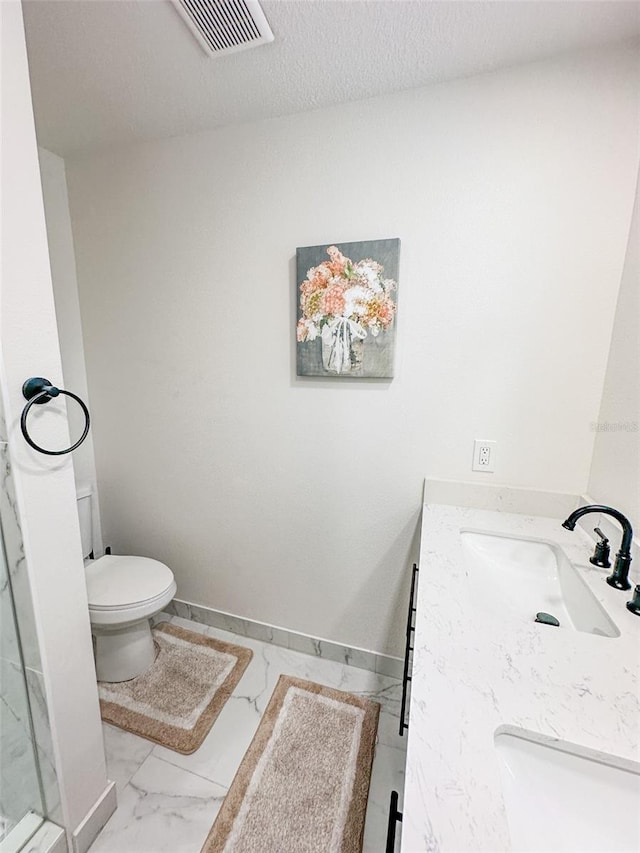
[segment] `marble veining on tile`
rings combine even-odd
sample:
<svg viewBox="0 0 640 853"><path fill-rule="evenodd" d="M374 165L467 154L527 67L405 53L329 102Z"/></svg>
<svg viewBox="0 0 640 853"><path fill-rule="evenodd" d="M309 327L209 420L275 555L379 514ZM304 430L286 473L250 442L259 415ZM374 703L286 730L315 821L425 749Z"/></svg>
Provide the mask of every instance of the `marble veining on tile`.
<svg viewBox="0 0 640 853"><path fill-rule="evenodd" d="M258 640L325 659L368 670L401 679L403 663L401 659L312 637L296 632L228 614L209 608L174 599L167 607L167 612L173 615L252 639Z"/></svg>
<svg viewBox="0 0 640 853"><path fill-rule="evenodd" d="M108 778L116 784L118 797L154 748L154 743L109 724L103 722L103 732L105 753L108 757Z"/></svg>
<svg viewBox="0 0 640 853"><path fill-rule="evenodd" d="M25 683L22 668L12 661L0 657L0 717L2 721L2 737L0 741L0 813L17 823L24 815L31 811L37 814L42 814L44 809L35 760L35 750L29 718Z"/></svg>
<svg viewBox="0 0 640 853"><path fill-rule="evenodd" d="M18 621L25 665L42 671L34 618L31 589L26 567L24 547L10 459L8 444L0 444L0 526ZM13 616L7 583L3 580L0 596L0 642L3 656L18 662L19 654L13 628Z"/></svg>
<svg viewBox="0 0 640 853"><path fill-rule="evenodd" d="M62 824L63 820L59 787L56 769L48 710L46 699L43 673L27 668L25 672L29 696L38 760L38 764L43 791L45 810L44 814L55 823Z"/></svg>
<svg viewBox="0 0 640 853"><path fill-rule="evenodd" d="M7 764L9 779L4 778L4 789L14 792L10 796L17 796L17 790L24 787L34 774L24 763L28 761L26 755L33 750L33 733L44 797L44 813L55 822L61 822L60 794L55 765L42 668L36 631L32 599L8 445L0 442L0 526L6 560L6 571L2 571L2 582L0 586L0 653L3 659L3 672L6 677L2 687L3 698L12 704L14 717L12 750L18 750L17 738L20 731L24 740L21 751L21 770ZM25 688L22 684L11 689L12 696L7 696L5 689L9 684L17 684L16 679L12 679L10 665L21 672L18 681L22 682L22 665L29 699L23 695L19 703L15 698ZM32 808L39 813L43 812L43 803L39 801ZM29 707L33 721L32 733L29 720Z"/></svg>
<svg viewBox="0 0 640 853"><path fill-rule="evenodd" d="M364 853L377 853L385 847L390 790L403 791L406 740L397 736L402 685L397 679L277 645L267 640L239 637L234 633L175 615L161 614L159 618L218 639L243 645L254 650L253 659L201 747L192 755L182 755L105 724L105 747L109 778L117 782L119 807L91 849L95 853L198 853L238 767L251 741L280 675L287 674L315 681L374 699L382 704L365 829ZM190 823L186 832L184 826L185 818Z"/></svg>
<svg viewBox="0 0 640 853"><path fill-rule="evenodd" d="M14 821L8 817L5 816L0 813L0 842L5 837L14 825Z"/></svg>
<svg viewBox="0 0 640 853"><path fill-rule="evenodd" d="M119 795L118 807L90 849L94 853L175 853L179 851L199 851L226 793L225 788L195 774L184 771L151 755L143 763Z"/></svg>

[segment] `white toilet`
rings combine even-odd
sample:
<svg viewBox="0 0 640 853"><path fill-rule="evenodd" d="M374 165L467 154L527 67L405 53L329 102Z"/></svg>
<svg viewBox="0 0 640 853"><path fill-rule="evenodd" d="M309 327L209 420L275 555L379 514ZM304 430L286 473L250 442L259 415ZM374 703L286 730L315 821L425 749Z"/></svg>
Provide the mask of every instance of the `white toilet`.
<svg viewBox="0 0 640 853"><path fill-rule="evenodd" d="M90 559L93 540L92 517L92 495L88 491L77 498L83 550L91 629L95 639L96 672L98 680L109 682L125 681L140 675L150 667L156 655L151 632L150 619L164 608L175 595L176 585L172 571L164 564L156 560L144 557L107 555L95 560Z"/></svg>

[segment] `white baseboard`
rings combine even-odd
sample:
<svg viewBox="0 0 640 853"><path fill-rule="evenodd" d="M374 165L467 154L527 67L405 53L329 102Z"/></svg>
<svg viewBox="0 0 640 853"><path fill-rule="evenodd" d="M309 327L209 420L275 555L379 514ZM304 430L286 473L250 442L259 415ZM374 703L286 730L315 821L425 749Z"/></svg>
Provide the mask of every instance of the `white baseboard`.
<svg viewBox="0 0 640 853"><path fill-rule="evenodd" d="M116 786L114 782L110 782L102 794L72 834L73 853L86 853L97 836L117 807Z"/></svg>

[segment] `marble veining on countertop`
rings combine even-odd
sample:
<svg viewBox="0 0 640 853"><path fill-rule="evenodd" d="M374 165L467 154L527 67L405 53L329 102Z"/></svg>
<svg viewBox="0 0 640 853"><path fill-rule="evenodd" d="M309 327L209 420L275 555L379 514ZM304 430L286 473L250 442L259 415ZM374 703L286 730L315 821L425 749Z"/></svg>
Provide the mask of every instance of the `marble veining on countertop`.
<svg viewBox="0 0 640 853"><path fill-rule="evenodd" d="M562 528L557 506L550 511L556 518L461 506L424 504L423 517L402 832L402 853L482 851L510 851L511 847L494 735L502 729L521 728L549 742L565 742L588 756L594 752L614 755L623 763L640 762L640 619L625 610L630 594L610 588L604 580L610 571L589 564L594 542L578 526L573 533ZM549 541L561 547L621 632L619 637L604 637L527 621L507 609L498 615L489 607L478 607L470 584L459 531L463 528ZM640 565L631 563L631 583L640 582ZM619 539L612 540L612 556L619 546Z"/></svg>

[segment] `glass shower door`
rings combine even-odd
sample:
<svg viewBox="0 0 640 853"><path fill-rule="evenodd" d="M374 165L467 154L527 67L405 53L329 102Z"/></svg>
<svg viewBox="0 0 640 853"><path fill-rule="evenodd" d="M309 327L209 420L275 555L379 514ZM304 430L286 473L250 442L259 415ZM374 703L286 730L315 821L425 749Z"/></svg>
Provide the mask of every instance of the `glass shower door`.
<svg viewBox="0 0 640 853"><path fill-rule="evenodd" d="M30 709L20 637L16 621L16 612L6 554L0 527L0 846L3 851L18 851L38 829L43 822L44 806L41 780L38 765L33 724Z"/></svg>

